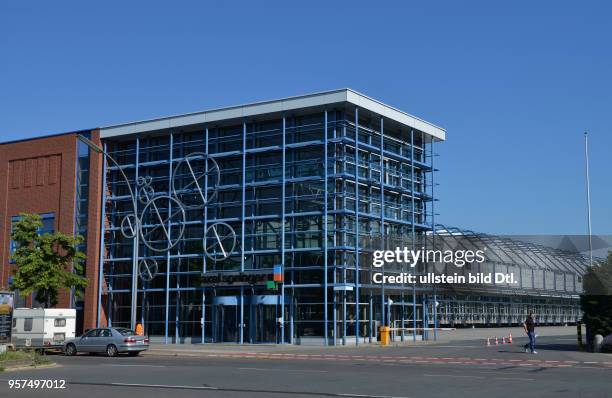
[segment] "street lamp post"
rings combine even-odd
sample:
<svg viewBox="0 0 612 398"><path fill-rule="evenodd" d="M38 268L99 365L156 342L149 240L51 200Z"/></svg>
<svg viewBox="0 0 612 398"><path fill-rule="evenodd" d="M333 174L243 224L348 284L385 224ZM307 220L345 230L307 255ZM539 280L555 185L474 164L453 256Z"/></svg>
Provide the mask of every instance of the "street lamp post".
<svg viewBox="0 0 612 398"><path fill-rule="evenodd" d="M89 139L78 133L77 138L92 150L103 155L116 166L125 181L131 198L133 209L135 224L134 228L133 245L132 272L132 286L131 309L131 329L135 331L136 325L137 290L138 276L137 278L138 268L139 247L140 223L138 216L136 198L131 186L130 182L119 163L111 156L99 146Z"/></svg>
<svg viewBox="0 0 612 398"><path fill-rule="evenodd" d="M589 168L588 145L588 134L586 131L584 134L585 162L586 186L587 206L588 238L589 260L589 266L593 266L592 245L592 240L591 217L591 206L590 189Z"/></svg>

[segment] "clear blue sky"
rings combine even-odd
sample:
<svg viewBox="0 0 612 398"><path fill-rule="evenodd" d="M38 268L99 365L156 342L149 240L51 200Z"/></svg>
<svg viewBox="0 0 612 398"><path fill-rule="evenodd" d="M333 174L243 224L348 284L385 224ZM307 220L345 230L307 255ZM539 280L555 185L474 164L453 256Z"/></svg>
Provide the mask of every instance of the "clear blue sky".
<svg viewBox="0 0 612 398"><path fill-rule="evenodd" d="M609 2L545 2L453 1L343 2L289 1L241 2L122 2L4 1L0 3L0 141L67 131L348 86L446 128L448 140L438 146L437 207L438 221L485 232L522 234L586 232L583 156L583 130L590 131L594 233L612 233L612 123L609 118L612 108L612 9Z"/></svg>

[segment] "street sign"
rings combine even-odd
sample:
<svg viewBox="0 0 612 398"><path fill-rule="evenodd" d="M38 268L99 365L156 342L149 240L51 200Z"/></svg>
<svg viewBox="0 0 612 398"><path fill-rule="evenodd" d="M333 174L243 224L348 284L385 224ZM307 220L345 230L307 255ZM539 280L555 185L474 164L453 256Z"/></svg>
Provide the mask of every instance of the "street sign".
<svg viewBox="0 0 612 398"><path fill-rule="evenodd" d="M11 341L12 322L14 302L14 293L10 292L0 292L0 343L10 343Z"/></svg>
<svg viewBox="0 0 612 398"><path fill-rule="evenodd" d="M282 265L279 264L274 266L274 270L273 277L274 282L283 282L284 277L283 279Z"/></svg>

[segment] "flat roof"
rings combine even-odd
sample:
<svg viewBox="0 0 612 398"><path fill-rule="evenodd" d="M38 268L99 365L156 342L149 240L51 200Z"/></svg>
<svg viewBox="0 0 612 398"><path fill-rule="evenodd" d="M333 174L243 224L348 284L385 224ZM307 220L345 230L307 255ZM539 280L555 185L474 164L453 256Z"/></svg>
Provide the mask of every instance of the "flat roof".
<svg viewBox="0 0 612 398"><path fill-rule="evenodd" d="M67 135L73 135L91 132L96 129L84 129L73 131L57 133L53 133L40 135L36 136L21 138L5 141L0 142L0 145L6 145L24 142L36 140L54 138Z"/></svg>
<svg viewBox="0 0 612 398"><path fill-rule="evenodd" d="M444 129L440 127L350 89L340 89L279 99L214 109L197 112L108 126L100 128L100 138L107 138L149 131L160 130L197 124L201 124L230 119L240 118L320 106L331 104L347 102L397 122L421 131L439 140L445 140L446 133Z"/></svg>

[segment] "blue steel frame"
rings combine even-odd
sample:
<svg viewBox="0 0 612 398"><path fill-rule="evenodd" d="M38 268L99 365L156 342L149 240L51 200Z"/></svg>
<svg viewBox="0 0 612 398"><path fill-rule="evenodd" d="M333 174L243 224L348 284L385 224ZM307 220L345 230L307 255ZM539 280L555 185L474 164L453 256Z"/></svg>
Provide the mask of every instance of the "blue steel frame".
<svg viewBox="0 0 612 398"><path fill-rule="evenodd" d="M333 282L329 284L328 276L330 262L329 253L329 201L330 165L329 152L338 140L338 126L342 127L341 142L347 135L346 118L338 119L335 110L333 122L329 120L328 108L323 110L323 208L322 212L323 278L322 284L323 318L323 340L325 345L329 344L329 301L328 294L331 287L333 313L332 344L336 345L338 340L337 327L337 291L333 288L340 285L342 297L342 343L347 344L347 287L353 286L354 310L355 345L359 345L361 321L361 287L361 236L363 232L360 212L360 152L361 148L360 135L362 128L359 121L360 109L354 106L354 146L355 150L354 181L354 212L355 237L354 242L354 259L355 265L354 282L350 283L347 279L347 255L345 250L341 249L339 265L337 255L333 255ZM170 292L176 292L173 341L179 342L179 292L195 289L181 286L177 277L175 287L170 288L170 275L174 258L180 258L181 254L172 255L168 251L165 255L167 267L166 271L164 325L165 332L164 342L169 343L171 339L169 332ZM286 266L286 234L291 231L286 231L286 186L289 181L286 174L287 160L287 116L282 114L282 167L281 190L281 243L280 248L281 264L284 274ZM385 238L390 231L387 231L386 205L385 194L387 184L385 180L387 151L385 149L385 128L384 117L378 116L380 124L380 147L377 154L379 158L380 220L381 246L385 247ZM417 222L416 217L415 197L425 198L425 192L419 193L415 192L415 173L414 130L410 128L410 157L408 158L402 148L399 156L406 162L410 161L410 184L411 219L405 224L410 226L412 233L412 246L416 246ZM288 308L289 314L289 342L294 343L295 299L297 285L293 279L286 276L284 282L280 285L281 291L279 298L281 306L279 327L280 335L279 343L285 343L285 308L286 300L285 291L286 287L292 288L291 302ZM240 238L241 250L246 250L246 211L247 139L247 119L242 119L241 170L241 225ZM375 314L374 304L375 300L371 287L368 295L369 319L363 321L369 323L368 337L371 342L376 335L373 325L376 316L381 320L381 325L391 325L391 319L387 317L387 313L391 314L391 307L384 285L380 289L380 312ZM239 343L244 343L245 313L245 288L240 286L240 305ZM102 296L101 288L104 275L104 228L102 232L98 308L98 324L100 324ZM202 302L201 341L206 343L206 293L214 288L201 287ZM169 169L168 182L172 179L174 134L172 130L169 134ZM140 167L140 137L136 137L135 178L138 178ZM334 179L334 187L333 214L343 209L337 209L336 192L337 165L335 160L333 166ZM413 328L417 328L417 299L416 290L413 286ZM204 125L204 137L207 154L209 147L209 127ZM404 309L405 305L402 288L401 295L401 324L404 328ZM143 294L141 318L144 323L145 293L147 289L145 286L140 290ZM245 255L240 255L240 271L245 272ZM427 213L424 214L419 226L421 232L426 225ZM332 238L335 252L338 248L335 231ZM203 255L202 266L205 273L207 270L207 259ZM138 294L137 284L132 284L131 295ZM337 224L337 216L333 216L334 230L343 226ZM105 161L103 183L106 187L107 166ZM427 166L433 175L433 156L429 156L431 164ZM208 222L208 213L203 211L204 227ZM334 125L333 134L330 139L329 130L330 122ZM364 151L373 154L366 141ZM342 273L341 284L337 279L339 269ZM109 285L108 295L113 295L113 286ZM103 202L106 203L106 190L103 190ZM431 191L433 199L433 176L431 177ZM427 168L421 168L421 175L427 172ZM102 218L106 217L105 209L102 209ZM109 323L113 320L109 310ZM390 218L389 222L393 224L395 220ZM168 228L173 227L168 220ZM368 128L363 126L366 135ZM425 152L425 141L421 140L423 144ZM433 204L431 208L433 222ZM205 189L209 188L206 181ZM298 252L293 248L292 253ZM292 129L296 129L294 122Z"/></svg>
<svg viewBox="0 0 612 398"><path fill-rule="evenodd" d="M328 150L329 152L328 143L328 113L326 108L324 114L324 181L323 232L324 278L324 286L323 290L324 296L324 345L328 345L328 287L327 289L328 283ZM283 196L283 204L284 202L284 194Z"/></svg>
<svg viewBox="0 0 612 398"><path fill-rule="evenodd" d="M355 280L355 316L356 320L355 337L355 344L359 345L359 320L360 308L359 304L360 300L359 289L359 275L360 271L359 266L359 257L360 236L361 228L359 224L359 214L360 210L359 201L359 165L360 161L359 152L359 108L355 106L355 231Z"/></svg>

